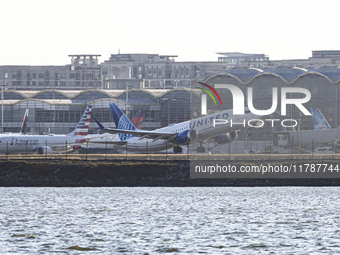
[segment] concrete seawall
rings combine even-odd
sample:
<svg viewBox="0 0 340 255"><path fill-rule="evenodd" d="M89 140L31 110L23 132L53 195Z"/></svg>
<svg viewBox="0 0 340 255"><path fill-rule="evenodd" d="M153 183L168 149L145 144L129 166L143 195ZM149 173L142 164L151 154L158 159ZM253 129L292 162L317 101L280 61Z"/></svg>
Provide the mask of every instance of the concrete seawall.
<svg viewBox="0 0 340 255"><path fill-rule="evenodd" d="M113 186L167 186L171 187L192 186L340 186L340 179L190 179L190 165L188 160L166 161L159 160L155 161L97 161L45 160L34 160L30 161L20 160L15 161L2 161L0 164L0 186L7 187L24 186L43 187L47 186L56 187ZM339 161L334 161L334 163L339 163Z"/></svg>

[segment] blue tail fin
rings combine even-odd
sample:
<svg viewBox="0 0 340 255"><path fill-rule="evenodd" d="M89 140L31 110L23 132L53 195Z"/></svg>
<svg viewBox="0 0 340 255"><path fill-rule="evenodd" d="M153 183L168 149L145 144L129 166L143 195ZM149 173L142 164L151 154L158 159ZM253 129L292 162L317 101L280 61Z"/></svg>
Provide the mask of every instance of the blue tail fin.
<svg viewBox="0 0 340 255"><path fill-rule="evenodd" d="M331 127L321 112L319 108L314 109L312 108L311 107L313 121L314 125L314 130L318 130L331 129Z"/></svg>
<svg viewBox="0 0 340 255"><path fill-rule="evenodd" d="M99 128L99 129L96 133L104 130L106 128L94 117L92 117L95 121L97 124Z"/></svg>
<svg viewBox="0 0 340 255"><path fill-rule="evenodd" d="M111 103L113 104L110 104L110 109L117 129L128 130L136 130L136 128L133 124L126 116L118 107L115 103ZM121 141L124 141L135 136L132 135L130 134L125 134L119 133L119 137Z"/></svg>

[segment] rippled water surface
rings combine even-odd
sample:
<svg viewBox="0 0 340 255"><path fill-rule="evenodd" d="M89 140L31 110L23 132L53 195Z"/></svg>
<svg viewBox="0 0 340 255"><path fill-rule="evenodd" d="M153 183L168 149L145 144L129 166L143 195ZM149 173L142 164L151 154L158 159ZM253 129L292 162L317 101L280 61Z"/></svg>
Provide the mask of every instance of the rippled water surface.
<svg viewBox="0 0 340 255"><path fill-rule="evenodd" d="M263 188L124 188L0 188L0 253L37 254L65 253L70 254L102 253L149 254L169 253L174 254L321 254L340 254L340 188L335 187L325 188L280 187Z"/></svg>

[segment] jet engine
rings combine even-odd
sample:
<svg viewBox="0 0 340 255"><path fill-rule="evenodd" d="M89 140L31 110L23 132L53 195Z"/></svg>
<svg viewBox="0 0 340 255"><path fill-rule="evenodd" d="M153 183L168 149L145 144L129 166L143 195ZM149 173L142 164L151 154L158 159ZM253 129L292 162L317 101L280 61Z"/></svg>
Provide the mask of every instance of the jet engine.
<svg viewBox="0 0 340 255"><path fill-rule="evenodd" d="M187 130L180 133L176 136L175 140L177 144L189 144L191 142L195 141L197 139L198 135L196 130L192 129L193 130Z"/></svg>
<svg viewBox="0 0 340 255"><path fill-rule="evenodd" d="M52 151L51 147L47 146L42 146L38 148L37 149L37 154L53 154L53 149Z"/></svg>
<svg viewBox="0 0 340 255"><path fill-rule="evenodd" d="M214 140L219 144L224 144L229 143L237 139L238 137L238 136L237 132L232 132L230 133L229 133L217 136Z"/></svg>

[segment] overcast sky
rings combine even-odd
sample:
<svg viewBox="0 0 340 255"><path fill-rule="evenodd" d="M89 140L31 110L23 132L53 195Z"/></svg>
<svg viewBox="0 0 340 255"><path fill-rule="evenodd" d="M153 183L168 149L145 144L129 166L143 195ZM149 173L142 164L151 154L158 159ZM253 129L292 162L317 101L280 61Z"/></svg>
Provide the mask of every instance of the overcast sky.
<svg viewBox="0 0 340 255"><path fill-rule="evenodd" d="M309 58L312 50L340 50L339 15L340 1L334 0L317 1L313 0L204 0L95 0L2 0L0 4L1 8L0 21L0 65L62 65L70 63L68 54L102 54L101 61L108 59L110 54L123 53L152 53L178 55L178 61L217 61L216 52L228 52L263 53L274 59Z"/></svg>

